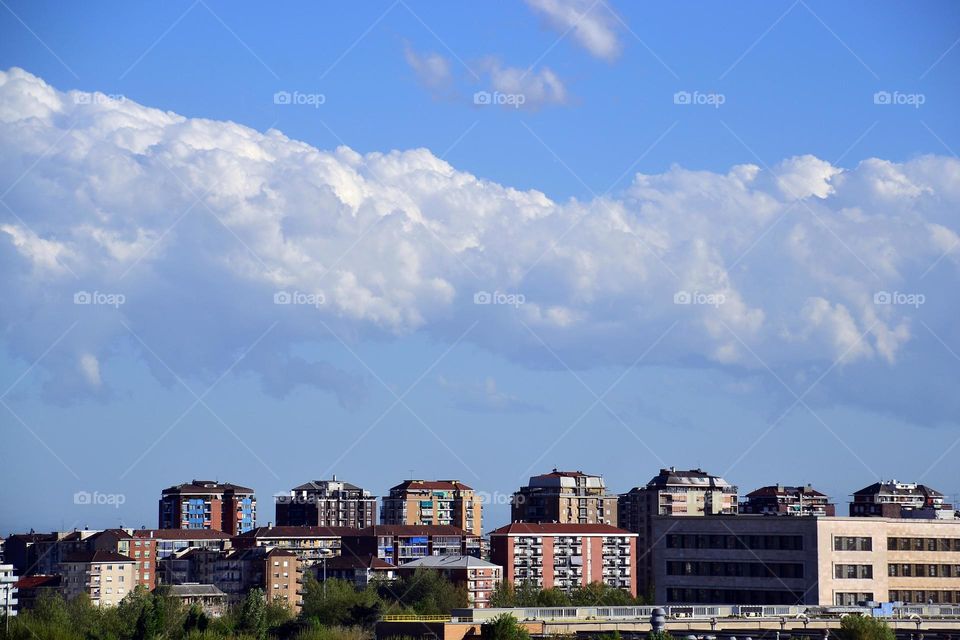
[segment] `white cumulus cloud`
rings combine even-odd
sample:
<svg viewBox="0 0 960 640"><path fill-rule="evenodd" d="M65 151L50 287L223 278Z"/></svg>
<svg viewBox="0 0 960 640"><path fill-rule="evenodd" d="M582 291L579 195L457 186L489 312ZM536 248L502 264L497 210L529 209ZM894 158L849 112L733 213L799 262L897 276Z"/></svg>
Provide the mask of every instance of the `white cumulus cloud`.
<svg viewBox="0 0 960 640"><path fill-rule="evenodd" d="M940 341L960 350L956 291L960 161L929 155L897 163L872 158L842 169L810 156L786 158L770 173L750 164L723 172L697 171L675 166L655 175L638 174L623 192L601 198L556 202L540 191L514 189L456 169L425 149L360 154L348 148L321 150L272 130L264 133L230 122L189 118L124 101L78 100L18 68L0 74L0 184L15 185L3 200L13 213L0 223L0 318L10 354L33 363L74 320L80 322L40 364L54 376L46 392L75 397L108 393L110 362L121 342L138 350L159 379L172 374L217 377L250 345L257 345L237 368L260 377L265 390L281 397L301 384L328 390L345 406L355 406L364 395L363 376L302 357L297 346L329 340L331 331L350 340L389 339L419 332L451 342L476 322L466 340L525 365L557 367L541 340L575 368L643 363L776 372L783 380L814 377L842 359L833 376L842 398L904 413L922 411L931 422L957 413L957 394L942 393L949 377L925 385L918 371L950 371L955 362ZM123 294L122 306L73 304L79 290ZM496 294L478 304L477 292ZM886 304L877 292L895 293ZM492 384L485 395L502 397Z"/></svg>

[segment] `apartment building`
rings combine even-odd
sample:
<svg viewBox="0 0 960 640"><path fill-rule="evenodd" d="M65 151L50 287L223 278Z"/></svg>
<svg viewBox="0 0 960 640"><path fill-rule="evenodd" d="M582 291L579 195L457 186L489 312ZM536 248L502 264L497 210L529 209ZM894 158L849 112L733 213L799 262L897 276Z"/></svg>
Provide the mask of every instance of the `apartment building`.
<svg viewBox="0 0 960 640"><path fill-rule="evenodd" d="M457 554L438 556L431 556L412 561L400 566L397 572L402 576L411 576L418 570L436 571L444 576L454 585L463 586L467 594L468 606L472 608L489 608L491 597L496 587L502 580L503 570L501 566L470 556Z"/></svg>
<svg viewBox="0 0 960 640"><path fill-rule="evenodd" d="M653 581L653 558L651 551L656 541L653 531L653 518L657 516L698 516L722 514L736 514L738 510L737 487L718 476L711 475L701 469L681 470L672 467L664 468L644 486L634 488L619 497L618 506L618 519L620 527L638 534L637 574L640 588L646 592L651 588Z"/></svg>
<svg viewBox="0 0 960 640"><path fill-rule="evenodd" d="M186 577L179 575L172 565L177 554L194 549L206 549L218 551L229 548L231 544L230 536L222 531L207 529L139 529L130 531L132 538L129 547L129 556L138 563L139 581L152 589L161 584L176 584L187 581Z"/></svg>
<svg viewBox="0 0 960 640"><path fill-rule="evenodd" d="M97 533L97 531L81 530L74 531L43 533L32 532L24 534L12 534L5 539L5 562L13 565L16 574L21 576L34 575L52 575L58 572L61 561L71 550L69 542L84 539ZM86 550L81 547L75 551Z"/></svg>
<svg viewBox="0 0 960 640"><path fill-rule="evenodd" d="M361 556L372 555L396 567L423 557L448 554L480 556L481 548L481 537L450 525L378 525L360 530L355 530L349 535L344 535L342 539L342 555L352 555Z"/></svg>
<svg viewBox="0 0 960 640"><path fill-rule="evenodd" d="M173 486L163 490L159 505L159 529L205 529L222 531L231 535L236 535L254 528L256 519L256 499L252 489L228 483L202 480L194 480L188 483Z"/></svg>
<svg viewBox="0 0 960 640"><path fill-rule="evenodd" d="M239 549L245 549L257 547L269 547L292 551L309 567L322 559L340 555L343 537L357 534L358 529L354 527L294 526L275 526L273 527L259 527L233 538L233 546Z"/></svg>
<svg viewBox="0 0 960 640"><path fill-rule="evenodd" d="M426 526L441 525L458 527L478 536L482 535L482 507L481 500L475 493L473 489L457 480L407 480L391 488L388 495L383 497L383 507L381 515L381 523L385 525L421 525Z"/></svg>
<svg viewBox="0 0 960 640"><path fill-rule="evenodd" d="M101 551L78 552L61 561L61 591L65 599L72 599L81 594L87 594L93 606L115 606L136 586L135 571L135 560L111 551Z"/></svg>
<svg viewBox="0 0 960 640"><path fill-rule="evenodd" d="M943 494L932 488L921 484L900 482L896 479L874 483L853 493L853 500L850 504L849 514L853 517L885 517L892 518L905 517L944 519L954 519L956 515L952 505L946 502Z"/></svg>
<svg viewBox="0 0 960 640"><path fill-rule="evenodd" d="M744 514L765 515L790 515L835 516L835 505L829 502L829 497L813 488L810 484L803 486L786 486L779 484L761 487L747 494L744 501L740 502L739 512Z"/></svg>
<svg viewBox="0 0 960 640"><path fill-rule="evenodd" d="M811 517L769 518L755 516L715 517L700 518L664 517L654 518L656 602L667 604L772 604L845 606L867 601L901 601L909 603L960 603L960 521L890 518Z"/></svg>
<svg viewBox="0 0 960 640"><path fill-rule="evenodd" d="M377 498L368 491L357 486L340 480L333 476L333 480L319 480L311 481L293 488L288 496L277 496L275 502L276 522L278 526L350 527L361 528L377 524Z"/></svg>
<svg viewBox="0 0 960 640"><path fill-rule="evenodd" d="M13 565L9 564L0 564L0 618L7 617L12 617L16 615L18 602L17 596L18 592L17 584L18 580L15 574Z"/></svg>
<svg viewBox="0 0 960 640"><path fill-rule="evenodd" d="M608 493L602 476L586 474L581 471L559 471L555 469L549 473L532 476L527 484L513 494L511 502L511 514L513 522L552 523L607 524L617 527L617 496Z"/></svg>
<svg viewBox="0 0 960 640"><path fill-rule="evenodd" d="M542 588L558 588L568 592L597 581L628 591L634 597L637 593L637 577L634 567L637 550L637 534L604 524L514 523L497 529L490 534L491 546L491 561L503 567L505 580L512 583L530 582Z"/></svg>
<svg viewBox="0 0 960 640"><path fill-rule="evenodd" d="M258 547L225 551L193 550L184 555L194 558L202 556L206 561L190 564L190 582L215 585L226 594L229 604L240 603L250 590L256 588L263 589L267 600L287 604L295 613L299 613L302 603L303 567L296 554L286 550Z"/></svg>

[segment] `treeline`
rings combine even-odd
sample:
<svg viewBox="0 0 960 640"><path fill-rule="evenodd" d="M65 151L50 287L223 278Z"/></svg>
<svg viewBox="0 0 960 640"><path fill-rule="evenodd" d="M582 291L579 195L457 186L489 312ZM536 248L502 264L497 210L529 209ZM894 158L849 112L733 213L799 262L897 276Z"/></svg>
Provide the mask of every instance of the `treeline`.
<svg viewBox="0 0 960 640"><path fill-rule="evenodd" d="M117 607L94 607L85 595L68 602L56 593L40 595L35 607L9 619L9 632L0 625L0 640L210 640L371 640L374 624L383 616L392 614L449 615L452 609L468 607L466 587L453 584L437 571L422 570L393 582L375 582L363 589L356 589L351 582L334 579L321 583L308 574L304 579L302 612L296 617L285 604L268 601L261 589L252 590L241 603L231 606L221 617L210 617L198 607L186 607L162 586L151 592L139 587L126 596ZM598 582L576 590L569 595L556 588L541 589L531 584L512 585L503 583L495 591L490 602L493 607L611 606L645 604L623 591ZM522 629L513 626L513 617L508 617L488 626L487 634L494 638L524 636Z"/></svg>
<svg viewBox="0 0 960 640"><path fill-rule="evenodd" d="M641 606L649 603L651 599L641 596L634 598L627 592L600 582L595 582L572 591L569 595L564 591L557 588L542 589L531 583L520 583L515 585L504 582L499 584L491 598L491 607L552 607L575 606Z"/></svg>
<svg viewBox="0 0 960 640"><path fill-rule="evenodd" d="M268 601L261 589L251 590L240 604L231 607L221 617L209 617L198 606L185 607L162 586L151 592L142 587L136 588L115 607L95 607L85 595L67 602L57 593L45 593L39 597L34 608L9 619L9 631L0 623L0 637L4 640L349 640L371 640L373 624L384 614L446 615L453 608L467 607L467 592L434 571L420 570L412 575L391 583L375 583L360 591L349 582L333 579L321 584L309 575L305 576L302 612L296 618L285 604Z"/></svg>

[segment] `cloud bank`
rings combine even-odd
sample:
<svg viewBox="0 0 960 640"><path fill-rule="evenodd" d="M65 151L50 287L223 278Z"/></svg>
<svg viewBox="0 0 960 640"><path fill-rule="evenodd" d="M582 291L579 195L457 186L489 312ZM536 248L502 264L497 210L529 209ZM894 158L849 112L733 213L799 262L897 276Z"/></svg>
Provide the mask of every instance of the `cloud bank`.
<svg viewBox="0 0 960 640"><path fill-rule="evenodd" d="M298 345L330 340L395 339L418 331L451 343L476 323L465 340L529 367L590 367L641 363L771 373L800 393L826 372L822 400L855 403L933 423L957 415L955 352L960 352L957 291L960 160L928 155L901 162L872 158L845 169L808 155L785 159L768 172L747 163L720 173L673 167L657 175L638 174L623 192L602 198L557 202L537 190L521 191L457 170L425 149L359 154L348 148L321 150L272 130L262 133L234 123L186 117L98 94L58 91L26 71L0 72L0 181L5 191L0 208L0 313L7 350L29 363L43 357L50 397L68 399L109 394L108 360L131 344L163 381L190 374L215 379L249 349L237 369L260 377L265 391L282 396L300 384L328 390L346 407L362 402L363 376L297 355ZM90 293L89 303L75 303L77 292Z"/></svg>

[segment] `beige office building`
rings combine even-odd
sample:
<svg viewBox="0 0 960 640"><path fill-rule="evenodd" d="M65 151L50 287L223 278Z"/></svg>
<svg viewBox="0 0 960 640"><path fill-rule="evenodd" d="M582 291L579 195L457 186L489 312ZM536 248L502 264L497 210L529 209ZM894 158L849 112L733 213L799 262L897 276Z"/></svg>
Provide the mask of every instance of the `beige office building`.
<svg viewBox="0 0 960 640"><path fill-rule="evenodd" d="M654 517L654 575L656 602L668 604L765 604L852 605L862 601L922 603L960 603L960 520L917 520L894 518L718 516L697 518Z"/></svg>

